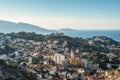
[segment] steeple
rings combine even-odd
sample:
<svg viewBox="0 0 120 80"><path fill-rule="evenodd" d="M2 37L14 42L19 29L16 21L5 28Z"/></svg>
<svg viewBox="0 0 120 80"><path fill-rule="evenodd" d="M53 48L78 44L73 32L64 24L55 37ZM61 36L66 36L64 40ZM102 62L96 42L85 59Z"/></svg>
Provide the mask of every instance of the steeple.
<svg viewBox="0 0 120 80"><path fill-rule="evenodd" d="M74 58L74 54L72 49L71 51L70 56L72 58Z"/></svg>

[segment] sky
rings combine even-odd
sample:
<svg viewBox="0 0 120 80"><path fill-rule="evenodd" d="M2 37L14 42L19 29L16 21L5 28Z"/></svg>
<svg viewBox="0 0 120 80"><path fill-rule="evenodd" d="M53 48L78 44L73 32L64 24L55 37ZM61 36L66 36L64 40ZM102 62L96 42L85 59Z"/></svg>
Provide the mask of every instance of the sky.
<svg viewBox="0 0 120 80"><path fill-rule="evenodd" d="M120 29L120 0L0 0L0 20L5 20L15 22L21 22L33 24L39 26L43 28L50 29L54 29L67 28L83 30L94 30L92 29L103 30L109 29L111 30L115 29L116 30Z"/></svg>

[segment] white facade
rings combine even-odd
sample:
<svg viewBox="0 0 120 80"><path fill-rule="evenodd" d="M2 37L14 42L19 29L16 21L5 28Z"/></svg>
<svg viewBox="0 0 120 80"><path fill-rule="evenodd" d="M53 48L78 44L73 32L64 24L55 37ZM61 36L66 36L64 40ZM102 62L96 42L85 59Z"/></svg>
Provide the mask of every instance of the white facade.
<svg viewBox="0 0 120 80"><path fill-rule="evenodd" d="M5 54L1 55L0 54L0 59L6 60L7 58L8 60L8 56Z"/></svg>
<svg viewBox="0 0 120 80"><path fill-rule="evenodd" d="M43 64L47 64L47 61L43 61Z"/></svg>
<svg viewBox="0 0 120 80"><path fill-rule="evenodd" d="M55 53L54 56L54 61L59 64L63 64L64 59L65 61L65 56L62 54Z"/></svg>
<svg viewBox="0 0 120 80"><path fill-rule="evenodd" d="M15 51L15 55L16 57L21 55L20 54L18 51L17 51Z"/></svg>

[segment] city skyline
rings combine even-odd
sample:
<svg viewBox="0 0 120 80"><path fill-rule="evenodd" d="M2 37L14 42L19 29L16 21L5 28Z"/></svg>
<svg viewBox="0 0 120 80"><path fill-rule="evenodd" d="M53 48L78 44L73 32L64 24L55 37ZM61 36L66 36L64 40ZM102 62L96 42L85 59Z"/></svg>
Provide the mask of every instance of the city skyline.
<svg viewBox="0 0 120 80"><path fill-rule="evenodd" d="M15 22L21 22L33 24L47 29L56 29L65 28L80 29L89 29L87 30L94 29L103 29L101 30L107 29L111 29L109 30L116 29L120 29L120 13L119 9L120 5L119 6L120 1L118 0L33 0L0 0L0 20L5 20Z"/></svg>

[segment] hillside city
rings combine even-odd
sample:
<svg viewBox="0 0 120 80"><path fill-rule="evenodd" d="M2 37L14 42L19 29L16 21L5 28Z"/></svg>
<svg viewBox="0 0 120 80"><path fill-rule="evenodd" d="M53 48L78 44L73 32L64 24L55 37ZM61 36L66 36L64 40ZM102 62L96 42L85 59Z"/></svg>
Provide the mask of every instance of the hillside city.
<svg viewBox="0 0 120 80"><path fill-rule="evenodd" d="M118 42L110 38L103 36L97 36L90 38L84 39L75 37L75 38L64 35L64 33L54 33L47 35L37 34L33 32L20 32L18 33L12 33L6 34L0 33L0 80L120 80L120 42Z"/></svg>

